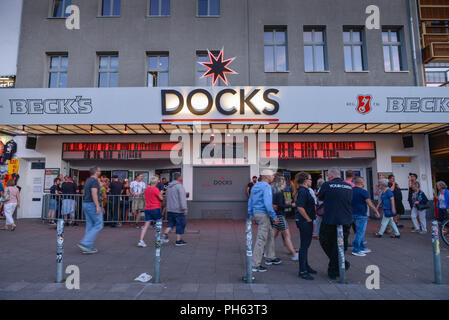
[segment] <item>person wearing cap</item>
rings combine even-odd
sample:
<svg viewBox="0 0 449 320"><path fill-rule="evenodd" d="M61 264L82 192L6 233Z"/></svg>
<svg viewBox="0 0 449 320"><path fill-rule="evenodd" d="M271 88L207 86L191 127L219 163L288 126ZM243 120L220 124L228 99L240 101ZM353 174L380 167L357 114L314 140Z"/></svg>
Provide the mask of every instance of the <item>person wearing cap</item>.
<svg viewBox="0 0 449 320"><path fill-rule="evenodd" d="M275 224L279 224L279 220L273 207L273 196L271 184L274 178L272 170L265 170L262 172L261 181L256 183L252 188L248 202L248 213L251 219L255 221L258 226L257 238L254 246L252 258L252 268L253 272L265 272L268 270L261 265L262 260L265 249L267 259L265 261L265 265L277 265L281 263L281 259L275 257L275 253L274 232L271 223L270 217L272 218Z"/></svg>

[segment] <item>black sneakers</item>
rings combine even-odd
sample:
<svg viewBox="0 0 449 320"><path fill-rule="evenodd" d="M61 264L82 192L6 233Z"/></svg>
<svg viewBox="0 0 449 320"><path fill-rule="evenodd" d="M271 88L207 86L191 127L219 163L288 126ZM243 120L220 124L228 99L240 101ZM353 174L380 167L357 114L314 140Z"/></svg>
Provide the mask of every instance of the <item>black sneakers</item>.
<svg viewBox="0 0 449 320"><path fill-rule="evenodd" d="M178 240L180 241L176 241L175 245L178 246L183 246L187 244L184 240Z"/></svg>
<svg viewBox="0 0 449 320"><path fill-rule="evenodd" d="M266 265L278 265L282 263L282 260L278 258L274 258L276 259L266 259L265 262Z"/></svg>

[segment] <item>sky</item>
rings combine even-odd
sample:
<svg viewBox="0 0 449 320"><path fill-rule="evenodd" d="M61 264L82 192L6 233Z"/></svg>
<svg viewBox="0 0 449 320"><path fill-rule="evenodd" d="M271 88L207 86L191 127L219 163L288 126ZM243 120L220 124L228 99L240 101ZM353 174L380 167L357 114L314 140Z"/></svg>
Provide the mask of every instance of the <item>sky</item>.
<svg viewBox="0 0 449 320"><path fill-rule="evenodd" d="M17 67L17 60L19 40L22 4L22 0L0 0L0 75L15 75Z"/></svg>

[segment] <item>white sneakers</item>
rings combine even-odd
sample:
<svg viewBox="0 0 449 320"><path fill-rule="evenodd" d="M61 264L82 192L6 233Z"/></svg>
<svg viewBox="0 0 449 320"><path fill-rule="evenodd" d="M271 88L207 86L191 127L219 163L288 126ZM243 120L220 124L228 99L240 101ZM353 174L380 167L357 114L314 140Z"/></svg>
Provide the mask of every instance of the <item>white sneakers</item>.
<svg viewBox="0 0 449 320"><path fill-rule="evenodd" d="M361 252L352 252L352 255L362 257L366 256L366 254L360 251Z"/></svg>
<svg viewBox="0 0 449 320"><path fill-rule="evenodd" d="M295 256L291 257L290 259L293 261L298 261L299 259L299 253L296 253Z"/></svg>
<svg viewBox="0 0 449 320"><path fill-rule="evenodd" d="M142 240L140 240L137 245L139 247L143 247L143 248L147 247L146 243Z"/></svg>

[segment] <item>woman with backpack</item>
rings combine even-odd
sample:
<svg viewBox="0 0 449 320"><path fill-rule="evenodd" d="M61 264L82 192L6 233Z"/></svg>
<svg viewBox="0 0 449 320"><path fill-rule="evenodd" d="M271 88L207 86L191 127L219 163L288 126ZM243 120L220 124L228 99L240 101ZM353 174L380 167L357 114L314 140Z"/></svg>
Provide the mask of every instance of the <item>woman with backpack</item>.
<svg viewBox="0 0 449 320"><path fill-rule="evenodd" d="M411 213L411 217L413 222L414 228L413 232L418 232L421 234L427 233L426 222L426 209L428 209L428 199L424 193L424 192L420 190L420 183L417 181L412 184L413 193L412 196L412 203L413 205ZM421 225L421 229L420 227L417 218L419 214L419 218Z"/></svg>

